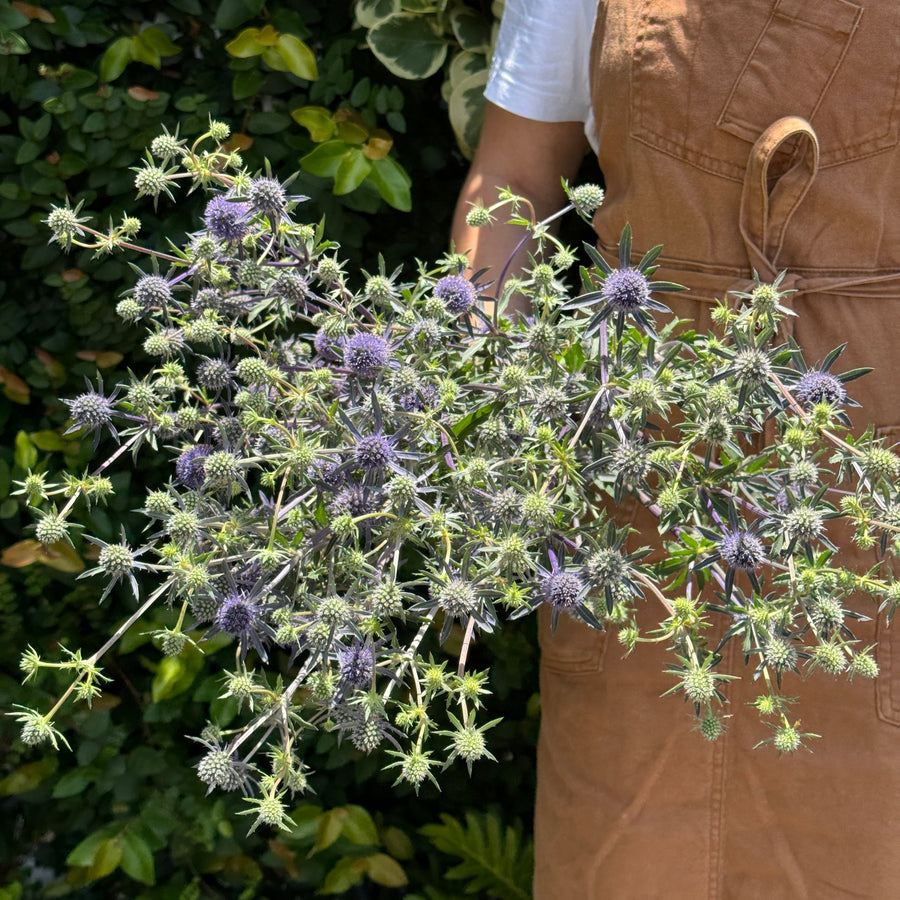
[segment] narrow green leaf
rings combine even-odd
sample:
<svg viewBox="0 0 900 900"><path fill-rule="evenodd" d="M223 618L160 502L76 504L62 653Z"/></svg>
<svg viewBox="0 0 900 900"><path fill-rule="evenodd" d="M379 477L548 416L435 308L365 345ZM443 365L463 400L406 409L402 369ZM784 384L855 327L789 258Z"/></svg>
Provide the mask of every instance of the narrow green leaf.
<svg viewBox="0 0 900 900"><path fill-rule="evenodd" d="M155 871L152 851L147 843L137 832L134 828L128 828L120 835L121 849L121 867L124 872L134 879L146 885L153 885L155 881Z"/></svg>
<svg viewBox="0 0 900 900"><path fill-rule="evenodd" d="M100 76L102 81L108 83L117 79L134 58L134 39L130 37L120 37L110 45L104 53L100 64Z"/></svg>
<svg viewBox="0 0 900 900"><path fill-rule="evenodd" d="M383 157L372 162L372 168L368 175L368 179L387 203L400 211L409 212L412 207L410 188L411 180L404 168L391 157Z"/></svg>

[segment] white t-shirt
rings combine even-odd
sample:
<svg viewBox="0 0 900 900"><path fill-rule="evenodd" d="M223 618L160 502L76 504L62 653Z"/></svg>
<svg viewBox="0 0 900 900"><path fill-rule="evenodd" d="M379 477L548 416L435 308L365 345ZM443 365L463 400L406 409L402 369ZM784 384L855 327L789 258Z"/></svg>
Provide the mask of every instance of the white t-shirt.
<svg viewBox="0 0 900 900"><path fill-rule="evenodd" d="M523 117L546 122L580 121L585 123L585 134L596 152L596 135L589 88L589 66L590 48L598 0L506 0L485 94L488 100L507 111Z"/></svg>

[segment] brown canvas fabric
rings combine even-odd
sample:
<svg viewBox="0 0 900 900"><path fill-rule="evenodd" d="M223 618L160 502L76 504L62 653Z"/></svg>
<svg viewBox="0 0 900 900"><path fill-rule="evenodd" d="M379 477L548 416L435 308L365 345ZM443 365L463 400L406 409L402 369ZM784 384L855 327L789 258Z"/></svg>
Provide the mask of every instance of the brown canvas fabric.
<svg viewBox="0 0 900 900"><path fill-rule="evenodd" d="M846 340L839 370L874 365L875 373L849 385L863 409L852 411L855 424L875 423L892 444L900 435L900 148L899 143L900 3L839 0L608 0L600 4L592 54L592 92L608 198L594 220L600 248L612 254L624 223L633 225L637 258L654 243L665 242L658 277L686 283L692 292L673 298L674 311L707 329L712 300L750 286L753 268L769 280L786 267L798 318L788 324L811 364ZM900 623L854 626L862 647L878 641L879 680L785 677L785 694L801 696L802 729L823 734L810 752L779 758L772 749L752 749L770 734L747 706L762 690L747 676L729 686L731 720L724 738L712 745L690 729L689 708L681 699L660 696L673 685L663 647L644 644L625 660L616 640L564 617L555 635L542 619L542 728L538 752L536 900L655 898L888 898L900 895ZM653 519L641 512L634 521L644 544L656 530ZM639 614L645 632L661 614L648 603ZM847 562L867 567L874 557L857 551ZM729 648L728 671L741 671L743 664Z"/></svg>

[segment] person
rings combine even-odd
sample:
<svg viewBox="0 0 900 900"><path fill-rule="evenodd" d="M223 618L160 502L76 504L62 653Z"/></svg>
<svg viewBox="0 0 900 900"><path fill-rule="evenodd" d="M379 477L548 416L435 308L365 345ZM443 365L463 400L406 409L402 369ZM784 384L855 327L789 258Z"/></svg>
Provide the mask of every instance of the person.
<svg viewBox="0 0 900 900"><path fill-rule="evenodd" d="M520 234L499 224L475 231L464 220L471 203L492 203L499 185L530 198L540 218L564 204L559 177L574 178L589 138L605 180L606 200L592 219L599 249L612 259L625 222L634 229L634 263L651 245L664 244L657 278L684 283L690 292L664 297L675 313L707 330L714 301L751 287L753 272L771 282L782 269L796 316L786 323L811 362L847 341L843 366L873 366L876 373L854 383L854 425L874 423L890 447L900 434L900 361L896 340L900 298L900 53L900 5L892 0L745 0L741 4L686 0L507 0L488 88L484 129L453 220L455 247L469 251L472 268L502 267ZM852 623L860 648L876 642L880 676L873 681L785 676L785 692L800 694L803 729L825 735L808 752L785 756L755 745L769 736L749 705L760 692L748 666L728 690L732 716L724 736L712 744L688 726L688 706L660 695L671 687L662 645L641 643L628 660L609 636L563 616L555 633L540 620L542 720L537 762L535 899L621 900L658 897L755 898L886 898L897 894L900 877L900 629L868 609L873 621ZM725 671L740 673L744 662L731 641ZM844 564L867 569L875 555L857 550ZM637 518L639 544L656 531L653 521ZM650 608L641 611L643 630L653 626Z"/></svg>

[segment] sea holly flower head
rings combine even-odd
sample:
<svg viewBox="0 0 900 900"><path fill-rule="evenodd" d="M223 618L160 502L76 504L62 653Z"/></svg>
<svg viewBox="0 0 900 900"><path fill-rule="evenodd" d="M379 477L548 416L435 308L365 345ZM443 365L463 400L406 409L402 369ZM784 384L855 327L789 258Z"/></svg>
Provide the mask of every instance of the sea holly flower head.
<svg viewBox="0 0 900 900"><path fill-rule="evenodd" d="M356 374L363 377L371 377L388 365L390 358L390 350L387 340L380 335L367 332L359 332L346 339L343 348L344 361L347 367Z"/></svg>
<svg viewBox="0 0 900 900"><path fill-rule="evenodd" d="M461 275L447 275L439 280L434 286L434 295L442 302L448 313L455 315L461 315L467 312L475 305L477 297L477 290L473 284Z"/></svg>
<svg viewBox="0 0 900 900"><path fill-rule="evenodd" d="M207 229L214 236L226 241L240 241L249 231L247 219L249 208L248 204L218 195L207 203L204 215L204 221Z"/></svg>

